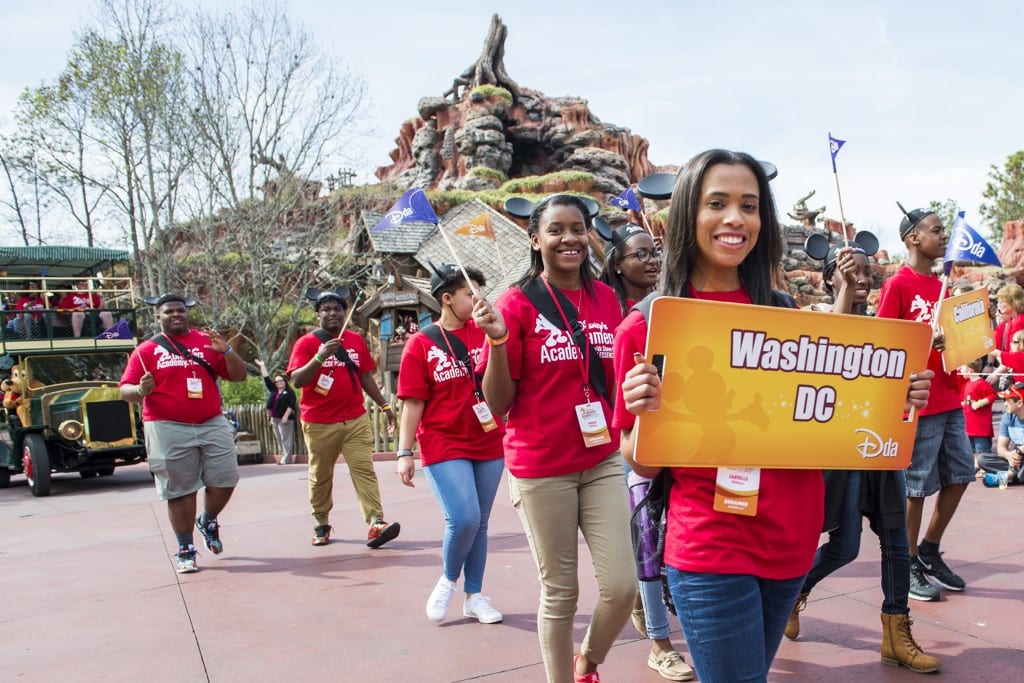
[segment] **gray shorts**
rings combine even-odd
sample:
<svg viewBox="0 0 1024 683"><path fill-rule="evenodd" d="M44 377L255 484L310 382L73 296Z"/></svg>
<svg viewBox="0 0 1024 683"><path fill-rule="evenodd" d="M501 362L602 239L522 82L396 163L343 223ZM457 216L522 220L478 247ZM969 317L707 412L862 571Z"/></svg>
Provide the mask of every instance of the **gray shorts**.
<svg viewBox="0 0 1024 683"><path fill-rule="evenodd" d="M192 424L169 421L147 421L144 425L149 470L154 476L159 498L165 500L179 498L193 493L206 486L217 488L232 488L238 483L237 455L230 427L225 417L220 414L204 423Z"/></svg>
<svg viewBox="0 0 1024 683"><path fill-rule="evenodd" d="M950 485L971 483L976 480L972 447L967 435L963 410L956 409L936 414L919 417L911 463L906 472L906 489L908 498L921 498L929 496Z"/></svg>

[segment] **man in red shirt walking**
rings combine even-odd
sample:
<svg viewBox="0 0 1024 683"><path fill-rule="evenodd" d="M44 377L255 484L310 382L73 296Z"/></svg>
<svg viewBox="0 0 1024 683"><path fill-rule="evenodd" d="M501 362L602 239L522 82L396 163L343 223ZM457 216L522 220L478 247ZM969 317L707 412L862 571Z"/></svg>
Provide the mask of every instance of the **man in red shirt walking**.
<svg viewBox="0 0 1024 683"><path fill-rule="evenodd" d="M357 333L343 329L348 303L337 290L320 293L313 304L321 327L299 338L293 348L287 371L295 387L301 388L300 407L305 441L309 458L309 493L315 525L312 545L319 546L329 544L331 529L329 516L333 506L333 475L339 455L344 454L365 522L369 525L366 545L376 549L399 535L400 524L384 522L379 485L373 465L371 424L364 405L363 391L386 413L390 429L394 429L395 417L373 378L376 367L364 339Z"/></svg>
<svg viewBox="0 0 1024 683"><path fill-rule="evenodd" d="M196 303L178 294L170 293L146 302L156 306L161 333L140 344L131 355L120 381L120 395L124 401L142 403L148 461L160 498L167 501L169 518L178 543L177 568L178 573L197 572L192 529L198 528L208 550L216 555L222 552L217 516L229 500L238 481L237 458L232 431L222 412L222 401L217 382L218 377L233 381L243 381L247 375L244 363L217 331L201 332L190 328L187 308ZM197 491L205 486L204 512L196 518Z"/></svg>

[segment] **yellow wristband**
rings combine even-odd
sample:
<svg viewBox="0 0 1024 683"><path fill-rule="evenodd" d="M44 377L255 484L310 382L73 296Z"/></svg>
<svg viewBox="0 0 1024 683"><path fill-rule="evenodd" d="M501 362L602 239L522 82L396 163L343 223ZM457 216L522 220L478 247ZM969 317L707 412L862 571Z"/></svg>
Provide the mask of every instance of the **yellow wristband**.
<svg viewBox="0 0 1024 683"><path fill-rule="evenodd" d="M393 409L392 408L390 404L385 404L380 406L380 410L384 412L389 412Z"/></svg>
<svg viewBox="0 0 1024 683"><path fill-rule="evenodd" d="M493 347L502 345L508 341L509 337L509 333L506 328L506 332L501 336L497 338L493 338L488 335L488 343Z"/></svg>

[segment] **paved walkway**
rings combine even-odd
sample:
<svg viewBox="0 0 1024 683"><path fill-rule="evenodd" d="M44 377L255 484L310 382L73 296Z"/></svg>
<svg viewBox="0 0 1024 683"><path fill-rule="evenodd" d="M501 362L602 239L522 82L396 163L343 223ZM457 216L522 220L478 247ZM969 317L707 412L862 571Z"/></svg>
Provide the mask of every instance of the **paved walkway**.
<svg viewBox="0 0 1024 683"><path fill-rule="evenodd" d="M435 627L423 614L425 599L440 573L439 546L444 522L422 475L413 489L400 486L392 462L378 462L388 519L402 522L402 536L378 551L369 550L345 466L337 469L333 543L318 549L308 544L313 524L307 512L305 466L245 465L236 495L221 518L226 550L221 556L201 555L199 574L177 576L169 553L173 542L163 504L157 501L144 465L119 470L112 477L83 480L73 475L56 476L51 497L31 498L20 475L0 495L0 679L7 681L335 681L356 682L543 681L535 630L538 587L530 552L503 482L494 511L485 591L506 617L501 625L482 625L464 618L455 600L448 620ZM1024 489L989 490L972 484L944 543L947 562L969 582L968 590L934 603L912 603L915 636L924 649L943 660L943 681L1020 681L1024 667L1024 541ZM921 681L919 674L879 664L880 597L877 545L867 531L859 559L818 586L804 615L801 640L782 643L771 681ZM646 664L647 645L628 625L600 672L605 683L662 681ZM575 642L580 642L595 596L593 580L585 569ZM673 619L675 642L684 642Z"/></svg>

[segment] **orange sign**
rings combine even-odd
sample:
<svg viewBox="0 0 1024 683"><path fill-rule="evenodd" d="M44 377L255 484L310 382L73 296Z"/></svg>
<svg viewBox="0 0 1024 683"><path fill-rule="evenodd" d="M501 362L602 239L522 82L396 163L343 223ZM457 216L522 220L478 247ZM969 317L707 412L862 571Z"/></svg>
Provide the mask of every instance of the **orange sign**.
<svg viewBox="0 0 1024 683"><path fill-rule="evenodd" d="M655 466L750 467L834 469L904 469L910 462L917 423L902 419L910 374L926 368L932 329L925 323L665 297L653 301L647 344L647 359L663 356L663 390L660 410L640 415L636 432L636 461Z"/></svg>
<svg viewBox="0 0 1024 683"><path fill-rule="evenodd" d="M992 324L989 314L990 301L987 287L945 299L939 303L937 317L938 323L945 336L945 348L942 355L944 369L948 372L991 352L995 347Z"/></svg>

